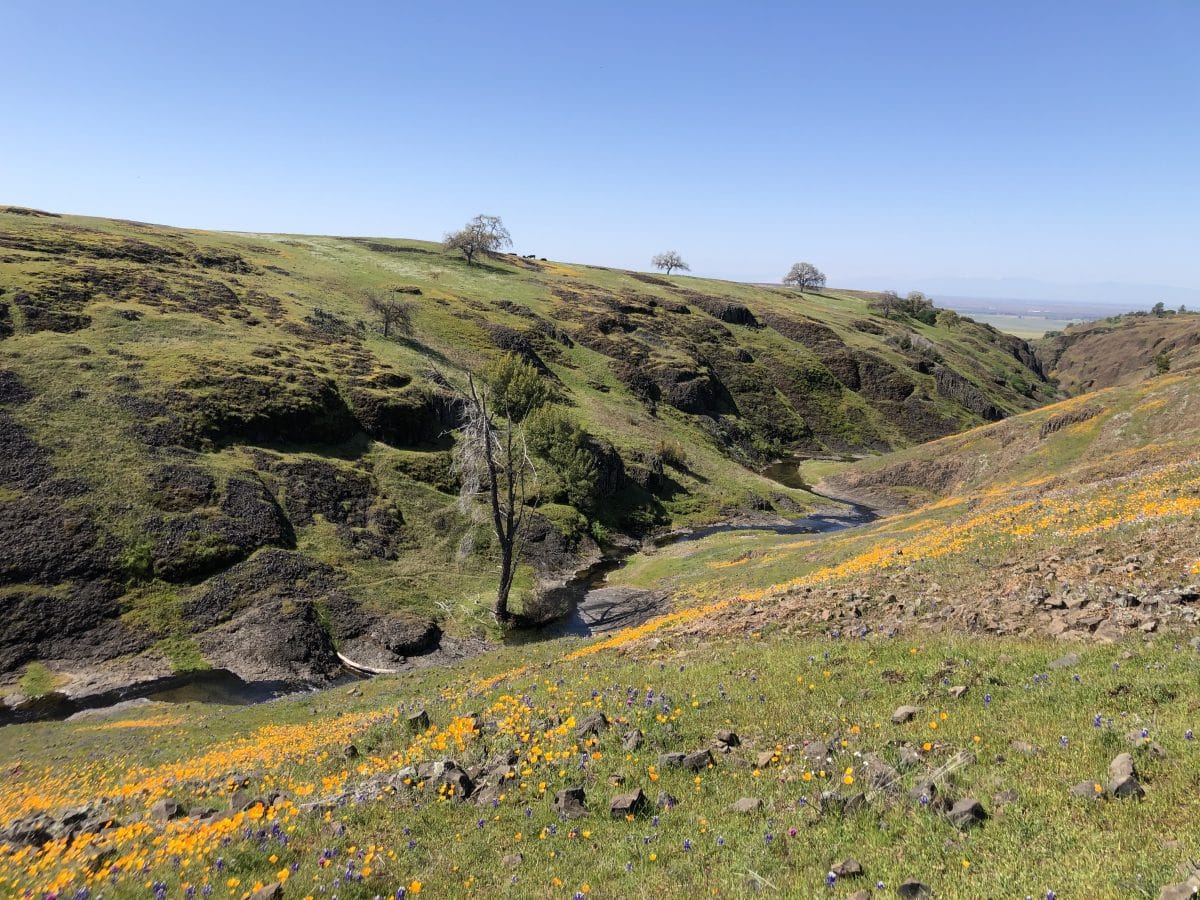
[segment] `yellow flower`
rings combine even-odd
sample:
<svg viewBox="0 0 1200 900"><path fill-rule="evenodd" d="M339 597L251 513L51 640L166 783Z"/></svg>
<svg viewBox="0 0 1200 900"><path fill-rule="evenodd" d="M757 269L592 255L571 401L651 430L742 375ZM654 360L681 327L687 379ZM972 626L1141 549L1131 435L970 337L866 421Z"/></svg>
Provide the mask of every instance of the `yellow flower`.
<svg viewBox="0 0 1200 900"><path fill-rule="evenodd" d="M413 880L408 887L408 892L415 895L421 893L423 886L422 882L418 880Z"/></svg>

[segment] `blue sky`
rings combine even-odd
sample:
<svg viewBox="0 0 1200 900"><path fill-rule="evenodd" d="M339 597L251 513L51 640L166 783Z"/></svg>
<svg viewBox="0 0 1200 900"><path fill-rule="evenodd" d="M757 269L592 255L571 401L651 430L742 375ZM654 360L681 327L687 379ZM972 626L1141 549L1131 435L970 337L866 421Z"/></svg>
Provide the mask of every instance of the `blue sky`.
<svg viewBox="0 0 1200 900"><path fill-rule="evenodd" d="M0 202L196 227L437 238L479 211L503 215L521 253L645 269L656 251L678 248L698 275L774 281L797 259L812 260L838 285L906 289L1016 278L1075 286L1092 282L1155 283L1200 289L1200 52L1200 4L1191 0L1057 2L599 3L28 3L0 0L5 37Z"/></svg>

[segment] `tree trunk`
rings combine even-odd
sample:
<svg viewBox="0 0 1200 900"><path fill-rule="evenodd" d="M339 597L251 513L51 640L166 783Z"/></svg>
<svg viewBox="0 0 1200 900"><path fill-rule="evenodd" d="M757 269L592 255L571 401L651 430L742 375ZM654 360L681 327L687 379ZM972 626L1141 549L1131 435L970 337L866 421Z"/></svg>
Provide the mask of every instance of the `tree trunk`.
<svg viewBox="0 0 1200 900"><path fill-rule="evenodd" d="M508 601L514 574L513 569L513 546L511 540L503 540L501 544L501 564L500 579L494 609L495 618L499 624L505 625L512 621L512 615L508 608Z"/></svg>

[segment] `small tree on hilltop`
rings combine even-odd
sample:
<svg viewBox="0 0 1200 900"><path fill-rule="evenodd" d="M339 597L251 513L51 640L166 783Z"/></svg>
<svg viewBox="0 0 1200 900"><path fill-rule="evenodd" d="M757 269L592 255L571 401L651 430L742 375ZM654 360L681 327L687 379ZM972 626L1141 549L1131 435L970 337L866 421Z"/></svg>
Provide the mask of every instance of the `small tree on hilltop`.
<svg viewBox="0 0 1200 900"><path fill-rule="evenodd" d="M793 265L783 280L783 284L794 286L802 291L823 288L826 284L826 276L812 264L807 262L798 262Z"/></svg>
<svg viewBox="0 0 1200 900"><path fill-rule="evenodd" d="M413 303L398 299L395 292L383 294L372 294L367 298L367 308L378 317L385 338L391 337L393 332L402 335L410 335L413 330L412 318L415 307Z"/></svg>
<svg viewBox="0 0 1200 900"><path fill-rule="evenodd" d="M499 217L480 214L458 231L449 233L444 238L444 248L448 251L461 251L470 266L477 254L493 255L512 244L511 236Z"/></svg>
<svg viewBox="0 0 1200 900"><path fill-rule="evenodd" d="M652 265L657 268L664 271L669 275L673 269L678 269L682 271L690 271L690 267L682 258L678 252L672 250L657 255L652 258Z"/></svg>
<svg viewBox="0 0 1200 900"><path fill-rule="evenodd" d="M489 520L500 549L500 575L493 611L499 625L507 625L514 619L507 606L519 556L519 543L527 509L526 500L537 476L531 460L523 421L549 399L549 389L535 369L515 354L509 354L487 369L479 381L469 374L467 394L462 398L465 414L455 464L461 481L460 508L478 524Z"/></svg>

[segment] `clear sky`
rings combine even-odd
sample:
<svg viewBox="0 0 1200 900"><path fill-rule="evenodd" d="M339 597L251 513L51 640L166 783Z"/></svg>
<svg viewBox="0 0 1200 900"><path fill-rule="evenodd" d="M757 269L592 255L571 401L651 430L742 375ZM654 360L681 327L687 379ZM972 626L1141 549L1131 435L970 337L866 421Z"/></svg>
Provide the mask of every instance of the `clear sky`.
<svg viewBox="0 0 1200 900"><path fill-rule="evenodd" d="M502 215L519 250L553 258L647 269L652 253L677 248L700 275L776 281L796 259L813 261L838 285L907 289L948 280L1019 278L1055 282L1149 282L1200 289L1200 3L1190 0L935 2L515 2L28 2L0 0L4 52L0 78L0 202L204 228L437 238L479 211Z"/></svg>

